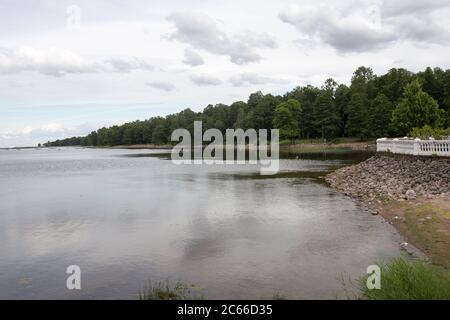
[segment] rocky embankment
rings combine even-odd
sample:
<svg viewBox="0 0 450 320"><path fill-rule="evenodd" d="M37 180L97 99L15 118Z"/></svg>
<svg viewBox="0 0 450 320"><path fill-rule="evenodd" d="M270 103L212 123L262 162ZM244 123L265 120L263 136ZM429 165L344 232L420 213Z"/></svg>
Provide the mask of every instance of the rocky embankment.
<svg viewBox="0 0 450 320"><path fill-rule="evenodd" d="M450 196L450 158L422 157L377 154L373 157L365 161L355 165L339 169L327 175L326 180L332 187L351 197L355 198L369 204L378 202L380 203L384 200L398 200L405 199L409 200L421 196L428 198L432 198L440 196Z"/></svg>

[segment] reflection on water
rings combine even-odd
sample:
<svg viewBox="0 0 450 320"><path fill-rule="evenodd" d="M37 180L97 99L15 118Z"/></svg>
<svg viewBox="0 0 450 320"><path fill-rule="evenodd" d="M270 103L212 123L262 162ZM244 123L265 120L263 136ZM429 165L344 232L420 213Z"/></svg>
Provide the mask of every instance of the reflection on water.
<svg viewBox="0 0 450 320"><path fill-rule="evenodd" d="M274 176L260 176L257 166L176 166L157 154L168 154L163 151L88 149L54 149L0 151L0 298L113 298L134 299L146 280L173 279L193 283L205 288L203 294L209 298L271 298L275 292L281 292L291 298L346 298L338 278L341 272L356 276L364 273L368 264L397 255L399 238L390 227L379 218L362 211L358 204L328 188L321 178L326 170L355 161L355 157L285 159L281 161L281 172ZM82 272L82 291L65 290L66 268L72 264L80 265Z"/></svg>

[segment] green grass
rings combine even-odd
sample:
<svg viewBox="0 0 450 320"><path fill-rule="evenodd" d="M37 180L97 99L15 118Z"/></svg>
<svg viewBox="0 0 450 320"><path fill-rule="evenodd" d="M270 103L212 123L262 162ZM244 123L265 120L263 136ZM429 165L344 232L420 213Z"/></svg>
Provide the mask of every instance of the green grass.
<svg viewBox="0 0 450 320"><path fill-rule="evenodd" d="M172 283L168 280L165 281L149 282L139 294L139 299L142 300L200 300L204 298L203 295L199 294L200 288L194 285L188 285L181 282Z"/></svg>
<svg viewBox="0 0 450 320"><path fill-rule="evenodd" d="M149 282L144 287L139 293L139 299L142 300L203 300L205 297L199 293L202 289L194 285L190 285L180 282L173 283L168 280L165 281ZM287 300L287 296L282 293L278 291L273 294L272 300Z"/></svg>
<svg viewBox="0 0 450 320"><path fill-rule="evenodd" d="M410 262L402 258L397 258L386 264L380 265L381 273L381 288L370 290L366 287L367 276L363 277L359 280L359 286L363 299L376 300L446 300L450 299L450 272L442 268L420 261Z"/></svg>
<svg viewBox="0 0 450 320"><path fill-rule="evenodd" d="M278 291L274 293L272 297L272 300L288 300L287 295L284 294Z"/></svg>

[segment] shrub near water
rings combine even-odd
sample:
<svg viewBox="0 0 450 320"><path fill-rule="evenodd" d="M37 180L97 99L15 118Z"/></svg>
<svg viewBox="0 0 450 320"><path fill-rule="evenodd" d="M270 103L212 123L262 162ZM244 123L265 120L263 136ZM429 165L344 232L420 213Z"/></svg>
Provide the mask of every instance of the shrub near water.
<svg viewBox="0 0 450 320"><path fill-rule="evenodd" d="M369 290L366 285L367 276L360 279L360 289L364 297L371 300L446 300L450 299L450 272L448 271L420 261L410 262L402 258L398 258L385 265L380 266L381 270L381 289Z"/></svg>
<svg viewBox="0 0 450 320"><path fill-rule="evenodd" d="M200 300L204 297L197 292L201 289L193 285L188 285L181 282L177 282L174 284L168 280L164 282L162 281L152 283L151 281L146 285L144 289L139 295L139 300Z"/></svg>
<svg viewBox="0 0 450 320"><path fill-rule="evenodd" d="M427 139L431 137L438 140L443 139L448 139L449 136L450 138L450 128L445 129L439 128L433 128L428 125L423 126L425 127L419 128L415 128L410 132L410 136L414 138Z"/></svg>

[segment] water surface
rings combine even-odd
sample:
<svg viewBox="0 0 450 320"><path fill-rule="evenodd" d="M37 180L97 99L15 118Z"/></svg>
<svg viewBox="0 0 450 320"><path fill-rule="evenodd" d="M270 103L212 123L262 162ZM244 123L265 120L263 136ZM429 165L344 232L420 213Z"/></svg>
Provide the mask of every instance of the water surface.
<svg viewBox="0 0 450 320"><path fill-rule="evenodd" d="M281 161L281 172L275 176L260 176L258 167L251 166L176 166L166 159L161 150L125 150L63 148L59 149L0 150L0 299L56 298L134 299L147 280L179 280L202 287L205 298L255 299L268 298L279 292L292 299L347 298L338 279L341 273L356 277L364 273L369 264L399 255L399 237L392 228L381 219L366 212L355 202L331 190L321 178L327 170L350 163L361 156L302 156ZM73 264L81 266L82 291L66 290L66 267Z"/></svg>

